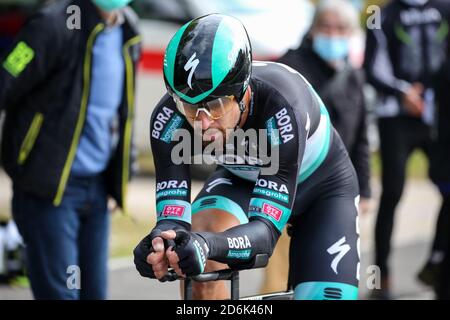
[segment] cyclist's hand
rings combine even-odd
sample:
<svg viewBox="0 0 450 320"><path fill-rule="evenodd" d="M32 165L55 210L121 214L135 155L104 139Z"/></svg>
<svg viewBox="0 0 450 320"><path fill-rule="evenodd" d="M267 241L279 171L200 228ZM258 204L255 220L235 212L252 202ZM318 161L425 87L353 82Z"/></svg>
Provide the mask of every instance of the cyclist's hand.
<svg viewBox="0 0 450 320"><path fill-rule="evenodd" d="M160 233L162 237L167 240L175 240L175 248L170 247L166 252L166 255L169 261L170 266L181 276L190 276L197 275L203 272L205 267L209 252L208 246L204 238L198 234L182 230L175 231L171 230Z"/></svg>
<svg viewBox="0 0 450 320"><path fill-rule="evenodd" d="M168 261L165 255L165 249L164 242L160 235L161 234L161 230L155 228L152 232L141 241L134 250L134 262L139 273L144 277L155 278L162 279L168 270Z"/></svg>
<svg viewBox="0 0 450 320"><path fill-rule="evenodd" d="M174 250L173 252L173 246L170 246L166 251L166 256L169 262L170 267L180 276L182 277L186 277L186 276L181 270L181 269L178 264L179 261L178 256ZM173 230L168 230L170 231L166 231L162 232L161 236L165 238L163 239L170 240L175 240L176 236L176 232Z"/></svg>

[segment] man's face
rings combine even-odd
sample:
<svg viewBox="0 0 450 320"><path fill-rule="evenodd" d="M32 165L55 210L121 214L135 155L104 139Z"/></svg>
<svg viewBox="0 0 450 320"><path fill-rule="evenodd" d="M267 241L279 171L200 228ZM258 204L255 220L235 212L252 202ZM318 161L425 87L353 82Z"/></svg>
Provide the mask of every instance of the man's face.
<svg viewBox="0 0 450 320"><path fill-rule="evenodd" d="M238 102L235 99L227 102L231 105L224 106L226 111L219 119L214 119L206 112L200 108L197 113L196 117L193 119L192 117L186 116L188 123L195 129L201 129L203 145L205 146L215 141L222 139L223 144L225 144L236 125L239 120L240 114Z"/></svg>

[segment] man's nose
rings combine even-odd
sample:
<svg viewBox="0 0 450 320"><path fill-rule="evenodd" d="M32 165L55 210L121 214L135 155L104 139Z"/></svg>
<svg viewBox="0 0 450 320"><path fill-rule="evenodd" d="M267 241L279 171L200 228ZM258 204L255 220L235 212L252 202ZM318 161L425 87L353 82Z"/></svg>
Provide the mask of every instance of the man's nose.
<svg viewBox="0 0 450 320"><path fill-rule="evenodd" d="M201 121L202 129L203 130L207 130L211 125L214 121L203 111L199 111L196 121Z"/></svg>

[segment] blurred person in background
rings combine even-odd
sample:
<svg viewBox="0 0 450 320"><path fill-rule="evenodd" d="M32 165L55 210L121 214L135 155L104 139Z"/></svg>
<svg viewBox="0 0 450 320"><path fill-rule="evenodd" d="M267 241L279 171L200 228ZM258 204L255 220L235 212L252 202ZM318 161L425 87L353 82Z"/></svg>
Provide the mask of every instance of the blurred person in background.
<svg viewBox="0 0 450 320"><path fill-rule="evenodd" d="M129 175L133 111L134 73L140 54L140 39L136 27L137 18L126 5L132 0L62 0L43 8L27 22L0 63L0 109L6 112L2 145L2 163L13 184L12 212L26 246L27 269L34 297L38 299L105 299L107 294L107 266L110 217L107 202L110 195L121 208L126 208L125 197ZM69 27L77 18L68 14L68 8L78 7L79 26Z"/></svg>
<svg viewBox="0 0 450 320"><path fill-rule="evenodd" d="M445 50L448 33L448 24L442 13L444 1L436 0L399 0L388 3L381 11L381 27L367 29L366 53L364 65L369 82L376 89L379 101L377 107L378 125L380 140L380 151L382 167L382 191L375 230L375 263L381 268L381 290L373 290L373 298L391 299L388 262L395 210L402 194L405 181L405 168L408 159L415 149L420 148L430 157L431 127L433 120L435 100L431 82L434 74L441 68L446 54ZM435 250L441 251L443 239L437 234Z"/></svg>
<svg viewBox="0 0 450 320"><path fill-rule="evenodd" d="M311 27L299 48L289 51L279 59L279 62L286 64L302 74L311 83L323 100L334 126L340 135L348 151L358 176L360 191L360 211L367 212L369 207L369 200L371 196L370 183L369 148L366 130L366 112L363 88L365 82L363 72L355 68L350 61L352 37L361 32L359 24L359 14L352 3L347 0L328 0L319 2ZM286 281L287 269L286 263L288 259L289 237L284 233L278 244L266 270L262 292L266 293L285 289L282 285Z"/></svg>
<svg viewBox="0 0 450 320"><path fill-rule="evenodd" d="M305 77L318 92L327 108L332 122L345 144L357 173L360 187L360 209L366 213L371 194L370 183L369 150L366 126L366 113L363 89L365 82L362 70L357 70L349 63L350 45L353 34L359 31L359 13L348 0L325 0L318 4L311 28L300 47L294 50L290 50L278 61L293 68L305 76Z"/></svg>
<svg viewBox="0 0 450 320"><path fill-rule="evenodd" d="M440 274L440 279L439 281L440 285L437 292L438 293L437 298L441 300L450 300L450 272L444 272ZM450 237L447 237L447 246L445 252L444 259L442 265L442 269L447 271L450 270ZM450 232L449 228L448 227L446 232Z"/></svg>
<svg viewBox="0 0 450 320"><path fill-rule="evenodd" d="M431 176L443 195L443 202L439 216L433 248L441 247L440 255L443 262L437 265L438 273L433 284L436 291L438 299L450 299L450 220L450 125L450 93L448 88L450 83L450 59L447 55L447 61L439 74L436 78L435 85L436 98L438 110L436 138L432 155L431 168ZM442 241L444 246L437 244L436 241Z"/></svg>
<svg viewBox="0 0 450 320"><path fill-rule="evenodd" d="M9 47L25 22L27 18L37 11L44 1L45 0L35 0L23 2L21 1L6 0L2 0L0 3L0 54Z"/></svg>

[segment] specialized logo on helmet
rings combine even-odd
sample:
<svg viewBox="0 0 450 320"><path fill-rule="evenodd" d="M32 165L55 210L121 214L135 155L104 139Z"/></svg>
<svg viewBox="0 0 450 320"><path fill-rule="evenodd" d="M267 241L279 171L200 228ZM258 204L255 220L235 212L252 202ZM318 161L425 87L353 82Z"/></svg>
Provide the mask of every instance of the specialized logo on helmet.
<svg viewBox="0 0 450 320"><path fill-rule="evenodd" d="M198 60L200 59L195 59L196 55L196 52L194 52L194 54L190 57L188 61L184 67L185 72L186 71L190 70L190 71L187 82L191 90L193 89L192 86L192 77L200 61Z"/></svg>
<svg viewBox="0 0 450 320"><path fill-rule="evenodd" d="M167 89L187 103L194 104L228 95L233 96L240 100L245 92L251 72L251 65L252 57L250 40L243 24L237 19L229 16L218 14L210 14L190 21L177 31L171 40L166 50L164 69L164 78ZM201 59L201 78L196 72Z"/></svg>

